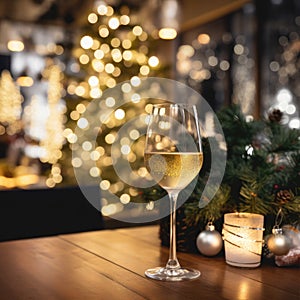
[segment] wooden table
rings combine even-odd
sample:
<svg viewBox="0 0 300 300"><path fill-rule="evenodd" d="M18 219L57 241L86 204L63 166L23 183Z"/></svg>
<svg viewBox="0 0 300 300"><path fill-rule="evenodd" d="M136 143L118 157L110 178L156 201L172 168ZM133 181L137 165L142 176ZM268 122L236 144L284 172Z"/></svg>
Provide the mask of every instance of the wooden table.
<svg viewBox="0 0 300 300"><path fill-rule="evenodd" d="M300 268L281 268L271 264L263 264L259 267L254 269L235 268L226 264L222 254L218 257L205 257L199 254L178 253L178 257L182 266L194 267L201 271L201 277L193 281L183 282L165 282L149 279L144 276L145 269L165 264L168 257L168 248L160 246L160 241L158 237L158 227L154 225L108 230L93 231L89 232L3 242L0 243L0 300L35 299L43 300L54 299L78 299L82 300L99 299L122 299L126 300L143 299L213 299L238 299L253 300L266 299L271 300L282 299L287 300L300 299Z"/></svg>

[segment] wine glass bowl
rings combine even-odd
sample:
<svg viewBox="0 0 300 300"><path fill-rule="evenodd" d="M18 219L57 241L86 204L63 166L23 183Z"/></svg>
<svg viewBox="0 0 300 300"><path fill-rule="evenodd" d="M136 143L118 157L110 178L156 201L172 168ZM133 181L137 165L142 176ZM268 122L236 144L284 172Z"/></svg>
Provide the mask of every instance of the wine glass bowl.
<svg viewBox="0 0 300 300"><path fill-rule="evenodd" d="M168 261L164 267L158 267L146 270L145 275L150 278L159 280L170 281L178 281L194 279L198 278L201 273L197 270L181 267L176 254L176 212L177 200L179 192L186 188L199 173L203 163L203 156L201 140L197 110L195 105L172 103L154 105L150 117L146 137L144 158L146 167L151 176L161 187L167 191L170 201L170 244L169 257Z"/></svg>

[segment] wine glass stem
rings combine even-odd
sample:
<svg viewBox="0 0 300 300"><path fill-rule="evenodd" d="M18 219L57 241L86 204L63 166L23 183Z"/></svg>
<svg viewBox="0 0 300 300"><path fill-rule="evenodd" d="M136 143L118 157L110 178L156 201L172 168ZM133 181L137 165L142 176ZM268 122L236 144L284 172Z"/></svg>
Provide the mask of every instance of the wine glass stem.
<svg viewBox="0 0 300 300"><path fill-rule="evenodd" d="M177 258L176 251L177 253L176 246L176 207L178 195L178 193L173 192L169 192L170 204L170 240L169 257L168 261L166 265L166 268L171 269L175 269L180 268L180 265Z"/></svg>

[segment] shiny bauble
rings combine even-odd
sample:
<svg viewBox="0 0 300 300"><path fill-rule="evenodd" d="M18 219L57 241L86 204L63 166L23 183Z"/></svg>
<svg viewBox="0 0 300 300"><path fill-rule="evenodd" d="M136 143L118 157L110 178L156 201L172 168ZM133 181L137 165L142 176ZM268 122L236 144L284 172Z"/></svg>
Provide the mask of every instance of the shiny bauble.
<svg viewBox="0 0 300 300"><path fill-rule="evenodd" d="M286 255L289 251L290 250L292 245L291 241L288 237L283 234L281 229L273 229L272 232L273 234L269 235L267 239L267 244L268 248L274 255L279 256Z"/></svg>
<svg viewBox="0 0 300 300"><path fill-rule="evenodd" d="M210 225L207 225L204 231L200 232L198 236L197 235L196 244L198 249L200 253L206 256L214 256L218 254L221 250L223 246L223 240L219 232L215 229L214 225L208 224Z"/></svg>

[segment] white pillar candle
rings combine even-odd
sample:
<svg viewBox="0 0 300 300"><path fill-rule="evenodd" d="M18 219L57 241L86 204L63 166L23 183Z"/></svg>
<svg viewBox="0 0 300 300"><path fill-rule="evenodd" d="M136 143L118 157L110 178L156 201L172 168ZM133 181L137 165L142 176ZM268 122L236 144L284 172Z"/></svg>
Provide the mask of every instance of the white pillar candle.
<svg viewBox="0 0 300 300"><path fill-rule="evenodd" d="M243 213L229 213L224 215L223 234L226 263L233 266L242 267L249 267L251 268L260 266L261 260L263 237L264 216L259 214Z"/></svg>

